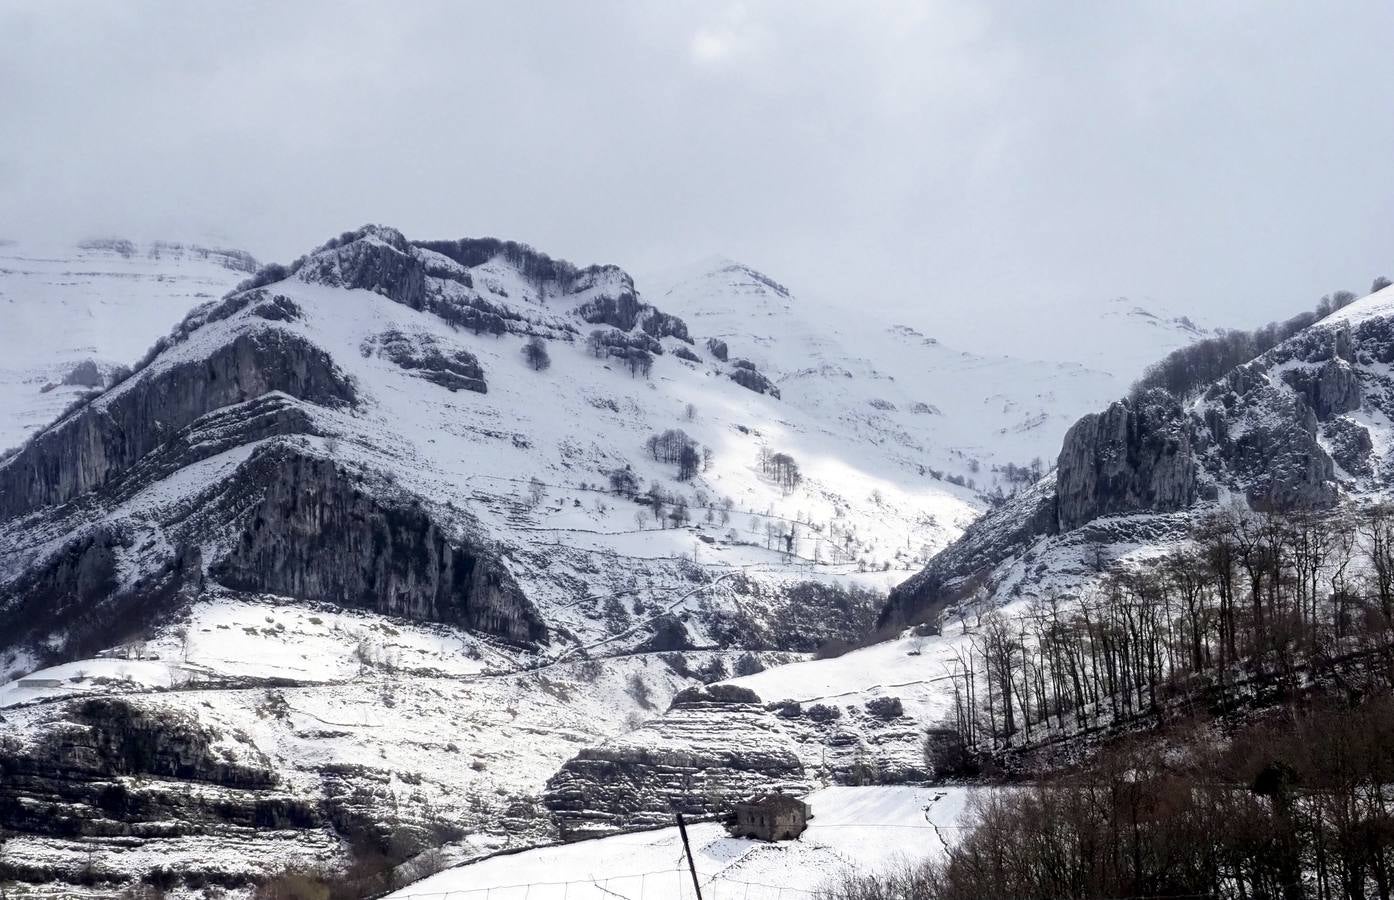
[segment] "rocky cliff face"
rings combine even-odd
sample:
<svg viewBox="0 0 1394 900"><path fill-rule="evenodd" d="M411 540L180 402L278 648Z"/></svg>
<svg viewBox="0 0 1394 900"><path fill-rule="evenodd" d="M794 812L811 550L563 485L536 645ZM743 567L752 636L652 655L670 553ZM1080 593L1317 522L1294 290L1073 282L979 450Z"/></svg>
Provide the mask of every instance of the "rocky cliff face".
<svg viewBox="0 0 1394 900"><path fill-rule="evenodd" d="M765 375L757 370L752 362L747 360L739 359L732 361L729 377L736 383L749 390L779 398L780 392L777 386Z"/></svg>
<svg viewBox="0 0 1394 900"><path fill-rule="evenodd" d="M1067 432L1056 469L1056 527L1065 532L1098 517L1146 510L1169 511L1189 506L1196 498L1197 467L1192 445L1191 425L1179 402L1163 392L1155 391L1136 399L1119 401L1104 412L1084 417Z"/></svg>
<svg viewBox="0 0 1394 900"><path fill-rule="evenodd" d="M1242 497L1254 509L1328 508L1343 496L1379 490L1389 483L1388 461L1377 457L1370 425L1387 421L1394 410L1394 385L1388 365L1394 357L1394 307L1381 295L1374 295L1301 332L1279 346L1230 372L1185 405L1161 390L1118 401L1101 413L1085 416L1066 434L1055 471L1030 491L983 518L918 574L893 591L881 618L883 626L918 621L973 596L988 597L1004 582L1000 564L1023 557L1034 543L1119 517L1180 514L1228 495ZM1129 528L1147 530L1157 522L1119 518L1117 525L1093 529L1119 539Z"/></svg>
<svg viewBox="0 0 1394 900"><path fill-rule="evenodd" d="M124 874L105 870L103 851L95 863L91 852L116 847L135 853L144 842L212 839L232 845L272 833L291 845L333 852L323 835L324 812L285 790L270 763L245 735L225 734L175 710L149 704L138 706L115 697L72 702L51 708L23 736L0 736L0 827L54 847L80 842L89 847L89 854L54 853L42 860L7 854L0 866L0 878L80 883L123 882ZM247 881L243 864L228 865L212 853L201 864L166 873L171 882L236 885ZM162 877L156 868L146 880L157 881Z"/></svg>
<svg viewBox="0 0 1394 900"><path fill-rule="evenodd" d="M0 590L0 624L12 642L36 647L35 655L45 661L60 661L95 653L113 644L139 635L154 622L169 616L201 594L204 576L201 551L197 545L171 546L132 577L120 577L138 543L136 531L109 525L100 525L69 538L56 552Z"/></svg>
<svg viewBox="0 0 1394 900"><path fill-rule="evenodd" d="M272 327L240 335L199 359L175 362L120 385L39 434L14 457L0 465L0 520L18 516L44 506L64 503L106 484L195 420L212 411L278 391L320 405L351 404L354 390L326 353L298 336Z"/></svg>
<svg viewBox="0 0 1394 900"><path fill-rule="evenodd" d="M676 697L666 715L605 745L580 752L549 781L544 800L565 839L576 840L617 831L670 824L675 810L695 819L724 815L732 803L756 793L777 790L803 795L811 788L794 744L752 691L726 686L687 689Z"/></svg>
<svg viewBox="0 0 1394 900"><path fill-rule="evenodd" d="M451 390L467 390L487 394L487 385L482 367L474 355L462 349L442 345L442 342L428 335L407 335L397 331L390 331L366 340L360 349L364 354L379 353L401 367L429 381Z"/></svg>
<svg viewBox="0 0 1394 900"><path fill-rule="evenodd" d="M1058 518L1054 476L1048 476L1040 482L1012 497L998 509L974 522L961 537L935 556L927 566L891 591L877 621L878 629L884 630L932 620L948 605L969 600L985 592L989 575L1000 563L1022 554L1038 540L1057 531Z"/></svg>
<svg viewBox="0 0 1394 900"><path fill-rule="evenodd" d="M300 265L297 275L303 281L341 287L374 291L412 309L423 309L427 299L426 267L400 232L393 229L375 229L371 235L362 235L336 246L327 245ZM357 239L366 236L372 239Z"/></svg>
<svg viewBox="0 0 1394 900"><path fill-rule="evenodd" d="M447 535L418 500L386 499L363 483L365 477L344 472L333 461L299 454L282 445L259 454L235 477L256 500L239 519L243 530L228 554L211 565L211 576L227 587L363 608L416 621L446 622L523 643L545 642L547 628L495 552Z"/></svg>

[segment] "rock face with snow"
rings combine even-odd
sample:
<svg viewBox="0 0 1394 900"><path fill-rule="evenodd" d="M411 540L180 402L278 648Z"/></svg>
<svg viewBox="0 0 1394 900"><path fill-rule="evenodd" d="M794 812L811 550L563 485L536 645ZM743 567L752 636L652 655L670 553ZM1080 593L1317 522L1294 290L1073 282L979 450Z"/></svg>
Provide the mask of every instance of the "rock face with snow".
<svg viewBox="0 0 1394 900"><path fill-rule="evenodd" d="M1057 528L1069 530L1101 516L1148 510L1169 511L1186 507L1196 499L1196 464L1190 427L1180 404L1164 392L1155 391L1138 398L1114 403L1104 412L1083 417L1066 434L1057 464L1056 485Z"/></svg>
<svg viewBox="0 0 1394 900"><path fill-rule="evenodd" d="M50 423L61 411L91 390L110 386L130 363L192 308L226 292L257 269L257 261L244 251L221 247L210 241L165 241L143 242L114 238L85 241L72 245L0 240L0 402L0 449L12 447Z"/></svg>
<svg viewBox="0 0 1394 900"><path fill-rule="evenodd" d="M176 433L208 413L275 392L320 405L352 404L354 390L326 353L296 335L270 329L241 334L202 357L162 368L151 375L132 378L39 434L0 469L0 518L11 518L44 506L66 503L117 478Z"/></svg>
<svg viewBox="0 0 1394 900"><path fill-rule="evenodd" d="M278 778L267 759L246 741L219 734L185 715L151 706L139 707L119 699L102 698L74 702L52 710L44 723L27 734L28 742L0 742L0 769L7 775L0 789L0 823L8 829L73 837L84 835L136 835L172 827L171 820L187 823L218 821L231 827L308 828L318 824L318 813L277 790ZM179 789L178 782L200 785L207 793ZM83 808L102 811L99 816L81 816ZM140 783L138 779L155 779L157 784Z"/></svg>
<svg viewBox="0 0 1394 900"><path fill-rule="evenodd" d="M628 829L660 826L670 822L675 811L696 819L723 816L734 802L759 793L775 791L803 794L811 787L793 742L786 736L777 719L762 706L759 697L747 689L720 685L708 688L691 688L679 694L666 714L635 731L599 747L585 750L572 759L549 781L544 799L564 838L575 840Z"/></svg>
<svg viewBox="0 0 1394 900"><path fill-rule="evenodd" d="M285 445L257 453L228 488L256 498L240 519L240 535L227 554L210 568L210 575L228 588L364 608L415 621L445 622L528 645L546 640L546 627L495 552L449 534L420 503L387 501L364 488L362 475L343 471L330 460L300 454Z"/></svg>
<svg viewBox="0 0 1394 900"><path fill-rule="evenodd" d="M365 353L378 352L401 367L427 380L452 390L467 390L487 394L487 385L483 371L475 357L466 350L440 346L440 342L427 336L409 336L393 331L369 338L360 349Z"/></svg>
<svg viewBox="0 0 1394 900"><path fill-rule="evenodd" d="M882 616L883 625L917 621L977 595L988 596L1010 580L1013 592L1028 590L1031 580L1007 579L1005 564L1021 558L1037 541L1070 534L1113 517L1144 516L1120 522L1120 527L1148 530L1171 514L1204 507L1225 496L1238 496L1257 509L1327 508L1343 496L1368 494L1387 488L1394 473L1376 453L1394 409L1394 382L1389 367L1394 326L1394 296L1387 288L1320 321L1252 361L1234 369L1185 404L1157 390L1114 403L1104 412L1083 417L1066 435L1055 470L1032 490L982 518L920 573L895 589Z"/></svg>
<svg viewBox="0 0 1394 900"><path fill-rule="evenodd" d="M89 650L112 620L96 610L121 610L128 634L159 624L173 604L204 586L361 608L418 621L448 623L539 650L560 634L566 650L620 632L618 648L645 646L659 624L676 620L690 646L777 635L794 596L745 576L733 582L722 544L749 558L794 556L847 566L878 538L855 530L863 517L889 536L894 521L932 523L926 547L945 541L974 509L957 487L929 482L899 507L868 477L864 501L831 490L842 469L804 469L798 484L751 469L774 450L798 453L798 443L770 447L756 428L782 393L752 361L702 358L684 320L641 300L629 275L614 266L577 267L518 244L489 240L413 242L391 228L369 227L337 237L288 267L268 266L222 299L197 307L119 383L88 399L0 463L0 621L14 637L8 649L57 663ZM648 509L660 510L655 526L691 523L693 507L711 532L713 572L680 561L692 539L679 530L664 536L657 565L673 589L705 581L698 606L675 611L652 599L601 611L598 598L641 595L612 560ZM644 427L673 434L678 421L729 456L685 483L667 459L640 468L653 488L642 496L621 491L614 511L598 490L618 468L643 463ZM582 495L545 506L564 529L591 536L540 553L533 548L543 481ZM562 382L527 373L509 341L525 336L572 348L558 359ZM562 423L574 415L590 415L589 441ZM629 364L680 352L660 373ZM702 423L694 400L709 395L718 418ZM595 599L578 610L573 596L589 579ZM843 438L853 446L877 446L854 427ZM778 637L788 646L806 647L805 635ZM837 533L811 515L841 520ZM760 596L758 608L732 593ZM907 466L896 453L885 465Z"/></svg>

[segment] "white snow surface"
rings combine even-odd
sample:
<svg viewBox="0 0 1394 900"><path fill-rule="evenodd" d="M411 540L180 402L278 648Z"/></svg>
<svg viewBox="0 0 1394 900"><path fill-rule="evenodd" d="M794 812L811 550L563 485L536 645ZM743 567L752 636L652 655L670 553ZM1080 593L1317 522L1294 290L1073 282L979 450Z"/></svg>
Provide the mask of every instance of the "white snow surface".
<svg viewBox="0 0 1394 900"><path fill-rule="evenodd" d="M827 422L839 422L910 455L916 469L921 465L972 479L983 491L1002 481L992 467L1041 459L1051 468L1065 431L1080 417L1121 397L1146 367L1175 349L1213 333L1186 318L1123 298L1056 305L980 324L971 344L953 346L942 338L940 310L927 310L916 317L887 318L872 295L861 302L797 297L762 273L733 260L719 257L645 281L645 298L667 312L684 317L695 334L727 340L733 357L747 357L778 382L786 400Z"/></svg>
<svg viewBox="0 0 1394 900"><path fill-rule="evenodd" d="M730 837L718 822L689 824L688 834L704 899L758 900L814 896L817 890L847 870L875 871L940 855L955 839L963 809L973 789L894 786L856 787L832 786L807 796L813 816L800 839L773 843ZM677 827L614 836L490 858L441 872L388 895L388 900L465 900L487 897L491 900L537 900L620 897L646 900L695 897Z"/></svg>
<svg viewBox="0 0 1394 900"><path fill-rule="evenodd" d="M129 365L196 305L220 296L247 276L252 259L205 242L106 240L70 245L0 240L0 449L9 448L50 422L82 392L83 388L61 385L63 379L80 361L93 360L106 375L118 364Z"/></svg>

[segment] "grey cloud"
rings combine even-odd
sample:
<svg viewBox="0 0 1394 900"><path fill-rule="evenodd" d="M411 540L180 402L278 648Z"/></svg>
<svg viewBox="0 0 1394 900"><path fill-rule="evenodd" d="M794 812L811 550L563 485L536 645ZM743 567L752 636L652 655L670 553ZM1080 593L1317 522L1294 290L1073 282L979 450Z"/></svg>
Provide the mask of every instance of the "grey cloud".
<svg viewBox="0 0 1394 900"><path fill-rule="evenodd" d="M962 325L964 299L1001 311L1115 294L1150 295L1220 323L1245 324L1287 313L1335 287L1362 288L1378 270L1394 270L1394 55L1387 51L1394 11L1387 3L748 3L93 3L19 1L0 10L0 231L10 235L221 232L267 258L290 258L333 232L379 220L421 237L495 233L582 261L613 261L644 271L720 253L748 260L798 288L838 303L876 302Z"/></svg>

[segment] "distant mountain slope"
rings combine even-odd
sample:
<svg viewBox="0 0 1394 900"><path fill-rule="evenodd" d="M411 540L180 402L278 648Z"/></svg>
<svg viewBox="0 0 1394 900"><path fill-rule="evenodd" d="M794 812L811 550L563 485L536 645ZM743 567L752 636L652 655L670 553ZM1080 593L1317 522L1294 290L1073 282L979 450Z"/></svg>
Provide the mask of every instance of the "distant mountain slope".
<svg viewBox="0 0 1394 900"><path fill-rule="evenodd" d="M1112 375L1124 390L1142 368L1173 350L1213 334L1232 323L1208 320L1208 307L1174 310L1163 300L1150 297L1045 296L1036 293L1029 285L1002 285L983 289L978 294L928 306L917 314L905 313L906 323L935 334L949 344L970 348L992 348L993 352L1017 358L1069 363Z"/></svg>
<svg viewBox="0 0 1394 900"><path fill-rule="evenodd" d="M115 367L129 364L197 304L221 295L257 269L257 261L244 251L176 241L134 242L123 239L102 239L64 246L21 241L0 241L0 411L0 449L11 447L51 421L83 391L106 382ZM95 362L96 372L72 374L79 363Z"/></svg>
<svg viewBox="0 0 1394 900"><path fill-rule="evenodd" d="M1360 526L1303 529L1301 524L1388 499L1394 472L1394 288L1387 288L1322 319L1183 400L1156 390L1082 417L1065 435L1053 470L1028 489L984 515L919 573L895 588L880 618L892 638L835 658L800 662L752 674L709 688L708 698L679 699L666 715L573 759L553 778L547 798L562 819L588 829L623 827L653 814L624 790L703 760L687 777L704 779L703 792L671 796L670 803L720 795L717 788L759 775L770 788L788 779L789 765L732 766L713 756L707 742L687 738L698 715L706 733L767 734L763 747L781 747L801 760L806 776L849 783L914 781L930 777L951 734L927 750L926 737L982 712L991 695L984 654L994 628L1015 678L1026 678L1020 657L1054 627L1079 635L1081 601L1090 597L1096 618L1119 583L1117 616L1140 615L1164 631L1197 614L1212 629L1228 583L1247 606L1250 590L1261 599L1300 583L1298 607L1325 624L1328 607L1380 622L1381 565L1387 566L1387 518L1360 519ZM1284 654L1286 626L1270 622L1263 639L1277 641L1274 666L1300 664ZM1159 638L1155 653L1210 653ZM1058 737L1063 726L1037 716L1036 737ZM586 777L599 759L622 776L603 781ZM1088 725L1114 723L1105 701L1097 701ZM1202 546L1196 536L1220 521L1223 541ZM964 711L969 672L978 693L973 712ZM1214 652L1240 674L1231 648ZM1316 517L1271 518L1266 512L1316 513ZM1044 649L1031 662L1032 677L1044 670ZM1347 645L1328 641L1319 652L1351 651ZM1109 623L1103 640L1129 636ZM1282 543L1286 557L1265 549L1267 540ZM1067 678L1066 662L1050 674ZM1339 621L1328 629L1358 631ZM723 765L739 770L712 777ZM1181 607L1185 595L1200 605Z"/></svg>
<svg viewBox="0 0 1394 900"><path fill-rule="evenodd" d="M1079 416L1122 395L1148 364L1207 333L1186 318L1154 313L1122 299L1060 310L1061 323L1030 321L1035 341L1014 343L1029 355L1006 356L997 334L1012 335L1024 326L1019 320L983 323L976 343L953 348L935 336L939 329L887 319L875 299L838 298L838 303L807 301L765 274L733 260L718 257L646 280L650 299L689 322L694 330L728 343L732 355L749 358L779 384L785 400L820 421L843 423L902 456L902 468L970 481L982 492L1017 490L1024 482L1006 466L1028 467L1034 459L1053 459L1064 432Z"/></svg>

